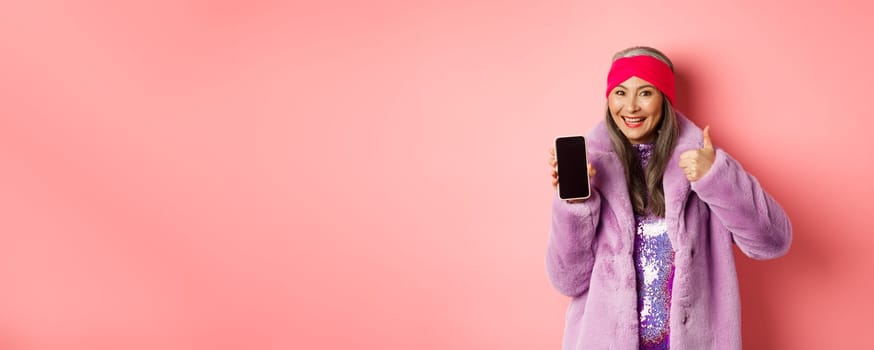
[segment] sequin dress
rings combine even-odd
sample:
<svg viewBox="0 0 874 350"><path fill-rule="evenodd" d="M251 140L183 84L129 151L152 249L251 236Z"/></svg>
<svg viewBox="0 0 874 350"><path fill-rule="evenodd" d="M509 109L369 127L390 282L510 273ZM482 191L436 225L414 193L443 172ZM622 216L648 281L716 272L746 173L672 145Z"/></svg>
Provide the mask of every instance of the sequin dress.
<svg viewBox="0 0 874 350"><path fill-rule="evenodd" d="M635 243L633 256L636 270L637 282L640 344L639 349L643 350L668 349L669 341L669 318L671 302L671 295L674 272L674 253L667 232L666 222L664 218L648 213L644 215L635 215L636 227ZM638 151L642 166L645 170L653 151L653 144L640 144L632 146Z"/></svg>

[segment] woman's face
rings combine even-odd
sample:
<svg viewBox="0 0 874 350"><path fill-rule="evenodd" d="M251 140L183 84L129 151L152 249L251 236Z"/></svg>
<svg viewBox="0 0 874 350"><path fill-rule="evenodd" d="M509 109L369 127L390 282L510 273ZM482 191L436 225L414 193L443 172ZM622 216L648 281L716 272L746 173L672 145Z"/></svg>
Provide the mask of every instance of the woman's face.
<svg viewBox="0 0 874 350"><path fill-rule="evenodd" d="M661 92L648 82L637 77L632 77L613 88L608 98L608 108L613 120L621 131L632 144L649 143L655 139L657 134L657 127L662 118L663 96Z"/></svg>

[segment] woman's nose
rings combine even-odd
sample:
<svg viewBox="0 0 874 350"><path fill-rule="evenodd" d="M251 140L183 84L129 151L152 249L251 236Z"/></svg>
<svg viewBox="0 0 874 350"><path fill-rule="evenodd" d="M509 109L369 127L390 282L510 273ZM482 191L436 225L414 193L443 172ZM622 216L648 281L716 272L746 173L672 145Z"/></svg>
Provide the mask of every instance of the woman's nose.
<svg viewBox="0 0 874 350"><path fill-rule="evenodd" d="M639 102L636 96L632 96L628 101L626 107L629 111L634 112L640 110Z"/></svg>

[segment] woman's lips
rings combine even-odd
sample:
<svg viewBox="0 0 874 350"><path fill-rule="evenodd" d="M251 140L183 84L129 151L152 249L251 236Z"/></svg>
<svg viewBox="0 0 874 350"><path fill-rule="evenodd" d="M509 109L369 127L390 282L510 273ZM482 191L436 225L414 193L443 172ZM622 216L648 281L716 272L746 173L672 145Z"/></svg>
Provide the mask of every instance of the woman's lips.
<svg viewBox="0 0 874 350"><path fill-rule="evenodd" d="M637 128L642 126L646 118L646 117L623 116L622 118L625 124L628 128Z"/></svg>

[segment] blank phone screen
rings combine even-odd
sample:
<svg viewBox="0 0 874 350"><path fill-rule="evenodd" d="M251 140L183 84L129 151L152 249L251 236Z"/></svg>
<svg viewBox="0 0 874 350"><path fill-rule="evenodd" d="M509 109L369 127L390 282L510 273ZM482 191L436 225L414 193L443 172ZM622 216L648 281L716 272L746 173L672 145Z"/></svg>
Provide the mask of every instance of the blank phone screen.
<svg viewBox="0 0 874 350"><path fill-rule="evenodd" d="M590 194L590 189L588 180L585 139L581 136L573 136L569 137L560 137L556 139L556 159L558 164L557 168L559 180L559 197L563 199L582 198L587 198Z"/></svg>

